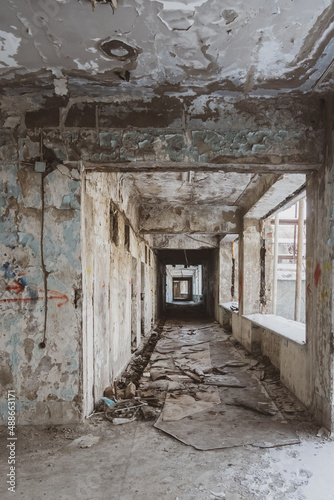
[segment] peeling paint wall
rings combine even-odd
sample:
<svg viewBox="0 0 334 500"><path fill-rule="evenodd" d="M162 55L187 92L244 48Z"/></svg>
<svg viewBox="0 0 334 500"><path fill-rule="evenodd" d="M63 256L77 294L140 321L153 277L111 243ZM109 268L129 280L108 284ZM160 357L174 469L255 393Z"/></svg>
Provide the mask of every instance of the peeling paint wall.
<svg viewBox="0 0 334 500"><path fill-rule="evenodd" d="M133 194L122 178L121 174L85 173L83 191L83 216L84 220L83 237L84 320L83 324L84 336L83 354L84 374L84 415L88 415L103 394L104 389L112 383L122 372L130 360L132 351L139 346L142 336L149 332L157 319L157 265L156 258L148 241L143 241L138 235L138 208ZM112 224L115 216L118 224Z"/></svg>
<svg viewBox="0 0 334 500"><path fill-rule="evenodd" d="M64 167L47 167L43 163L36 167L12 161L0 166L0 197L1 219L0 243L1 253L0 280L1 349L1 379L4 390L12 389L16 391L19 424L58 423L79 421L81 402L81 309L80 304L81 288L80 235L80 176L77 170ZM6 401L2 398L0 414L6 416Z"/></svg>

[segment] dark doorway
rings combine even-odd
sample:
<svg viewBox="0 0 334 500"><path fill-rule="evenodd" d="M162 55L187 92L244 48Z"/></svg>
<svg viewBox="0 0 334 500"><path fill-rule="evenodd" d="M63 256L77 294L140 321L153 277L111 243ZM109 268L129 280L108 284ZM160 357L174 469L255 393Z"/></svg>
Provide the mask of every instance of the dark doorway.
<svg viewBox="0 0 334 500"><path fill-rule="evenodd" d="M137 259L132 256L132 264L131 287L131 343L132 353L137 347L137 343L138 321L138 311L137 296L138 292L137 288L138 286L137 271Z"/></svg>

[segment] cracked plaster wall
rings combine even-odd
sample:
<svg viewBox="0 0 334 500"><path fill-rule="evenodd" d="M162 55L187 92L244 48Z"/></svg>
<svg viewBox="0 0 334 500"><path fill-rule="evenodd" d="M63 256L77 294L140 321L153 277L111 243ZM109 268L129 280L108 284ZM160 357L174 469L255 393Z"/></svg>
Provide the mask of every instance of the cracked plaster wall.
<svg viewBox="0 0 334 500"><path fill-rule="evenodd" d="M0 198L1 214L0 248L1 252L0 281L1 341L1 378L4 390L15 389L17 400L18 424L58 423L79 421L81 405L81 309L80 304L81 288L80 235L80 176L77 170L64 168L49 168L44 172L39 172L31 165L18 164L15 157L0 166L1 192ZM6 395L1 401L1 415L6 418Z"/></svg>

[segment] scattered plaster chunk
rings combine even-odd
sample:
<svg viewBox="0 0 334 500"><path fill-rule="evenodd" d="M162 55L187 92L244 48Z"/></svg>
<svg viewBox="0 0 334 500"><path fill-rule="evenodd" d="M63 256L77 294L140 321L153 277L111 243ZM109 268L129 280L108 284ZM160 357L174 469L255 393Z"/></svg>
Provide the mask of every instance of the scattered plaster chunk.
<svg viewBox="0 0 334 500"><path fill-rule="evenodd" d="M67 79L65 78L59 78L54 80L55 92L56 95L62 96L67 95L68 91L67 84Z"/></svg>

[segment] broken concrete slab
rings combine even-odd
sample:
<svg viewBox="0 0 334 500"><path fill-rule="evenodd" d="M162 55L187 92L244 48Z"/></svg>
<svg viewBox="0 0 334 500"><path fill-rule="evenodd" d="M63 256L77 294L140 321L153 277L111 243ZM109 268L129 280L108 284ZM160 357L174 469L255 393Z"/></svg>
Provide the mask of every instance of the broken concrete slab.
<svg viewBox="0 0 334 500"><path fill-rule="evenodd" d="M165 422L168 421L177 421L194 414L210 408L220 403L220 396L217 390L209 393L197 391L195 398L186 393L174 394L167 394L164 407L160 419Z"/></svg>
<svg viewBox="0 0 334 500"><path fill-rule="evenodd" d="M225 375L212 375L206 378L205 377L204 383L207 385L213 385L221 387L243 388L247 387L246 386L240 383L240 382L236 377Z"/></svg>
<svg viewBox="0 0 334 500"><path fill-rule="evenodd" d="M243 409L230 407L222 404L215 406L215 411L203 411L177 421L162 421L161 415L155 425L155 427L174 437L185 444L202 451L235 447L248 445L252 445L256 447L267 448L300 443L299 439L294 431L286 424L273 420L268 421L268 417L248 411L246 420Z"/></svg>

